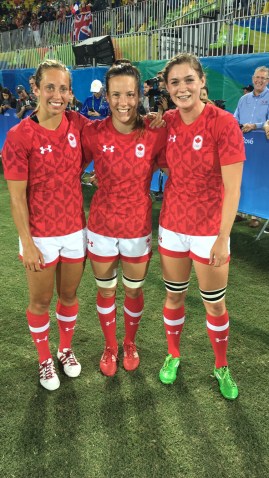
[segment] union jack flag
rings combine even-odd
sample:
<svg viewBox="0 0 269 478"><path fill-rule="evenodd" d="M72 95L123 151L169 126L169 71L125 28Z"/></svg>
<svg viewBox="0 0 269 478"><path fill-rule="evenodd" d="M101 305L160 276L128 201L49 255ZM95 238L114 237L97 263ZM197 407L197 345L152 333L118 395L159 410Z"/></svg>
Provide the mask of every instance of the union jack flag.
<svg viewBox="0 0 269 478"><path fill-rule="evenodd" d="M91 11L87 13L79 14L75 15L74 24L73 37L73 41L81 41L91 37L92 33L92 16Z"/></svg>

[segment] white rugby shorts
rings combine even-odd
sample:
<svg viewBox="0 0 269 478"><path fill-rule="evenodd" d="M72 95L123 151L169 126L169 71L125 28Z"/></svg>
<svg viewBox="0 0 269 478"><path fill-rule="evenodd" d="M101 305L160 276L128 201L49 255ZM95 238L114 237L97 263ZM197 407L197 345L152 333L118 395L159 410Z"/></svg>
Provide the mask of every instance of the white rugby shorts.
<svg viewBox="0 0 269 478"><path fill-rule="evenodd" d="M59 262L67 262L72 263L83 262L86 257L86 228L85 228L74 233L62 236L40 237L32 237L35 244L43 254L45 262L45 268ZM19 240L19 255L22 260L23 257L23 248L20 238Z"/></svg>
<svg viewBox="0 0 269 478"><path fill-rule="evenodd" d="M117 259L121 259L123 261L133 263L147 262L150 258L152 254L152 234L143 237L127 239L104 236L93 232L87 228L87 252L88 258L98 262L111 262Z"/></svg>
<svg viewBox="0 0 269 478"><path fill-rule="evenodd" d="M212 247L218 236L217 235L211 236L195 236L178 233L171 231L159 226L158 247L160 254L172 257L179 258L189 257L194 260L205 264L209 264L210 252ZM228 241L228 251L230 255L230 238Z"/></svg>

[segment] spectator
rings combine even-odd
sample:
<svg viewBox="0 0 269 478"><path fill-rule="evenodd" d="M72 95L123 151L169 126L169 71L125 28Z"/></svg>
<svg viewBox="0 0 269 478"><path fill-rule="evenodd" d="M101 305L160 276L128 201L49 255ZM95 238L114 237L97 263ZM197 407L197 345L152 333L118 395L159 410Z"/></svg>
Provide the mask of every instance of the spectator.
<svg viewBox="0 0 269 478"><path fill-rule="evenodd" d="M70 100L68 104L66 109L68 110L77 111L75 112L80 112L82 108L82 102L79 101L72 92L71 97L70 95Z"/></svg>
<svg viewBox="0 0 269 478"><path fill-rule="evenodd" d="M9 109L16 108L16 100L14 96L12 95L11 91L7 88L3 88L2 91L2 95L3 99L1 100L0 109L0 113L3 114Z"/></svg>
<svg viewBox="0 0 269 478"><path fill-rule="evenodd" d="M107 116L109 111L109 107L107 102L104 97L103 92L103 87L101 81L96 78L91 84L90 91L92 94L88 97L86 99L81 110L81 112L84 116L93 120L96 119L103 119Z"/></svg>
<svg viewBox="0 0 269 478"><path fill-rule="evenodd" d="M251 93L254 89L254 87L253 86L249 84L250 85L245 86L241 89L243 89L243 94L246 95L244 94Z"/></svg>
<svg viewBox="0 0 269 478"><path fill-rule="evenodd" d="M36 86L35 79L36 79L35 75L31 75L29 78L30 93L29 94L30 100L36 103L37 103L37 98L35 94L34 93L34 87Z"/></svg>
<svg viewBox="0 0 269 478"><path fill-rule="evenodd" d="M253 83L253 91L244 95L240 98L236 109L234 115L238 122L241 128L243 133L248 133L253 130L260 129L264 129L264 124L269 118L269 91L267 87L269 79L269 68L262 66L255 69L252 79ZM260 226L260 220L253 215L248 225L255 228ZM243 219L238 213L235 220L237 222Z"/></svg>
<svg viewBox="0 0 269 478"><path fill-rule="evenodd" d="M36 107L36 102L30 99L30 97L26 91L24 86L23 85L19 85L16 87L16 91L19 97L17 101L16 109L18 118L21 119L25 117L25 113L30 110L34 110Z"/></svg>
<svg viewBox="0 0 269 478"><path fill-rule="evenodd" d="M210 100L208 96L209 92L207 86L205 86L201 88L200 93L200 97L201 101L205 104L210 103L210 104L214 104L215 103L211 100Z"/></svg>
<svg viewBox="0 0 269 478"><path fill-rule="evenodd" d="M31 17L30 25L33 33L35 44L36 47L40 46L41 42L40 33L39 31L40 27L40 22L37 16L37 14L33 13Z"/></svg>

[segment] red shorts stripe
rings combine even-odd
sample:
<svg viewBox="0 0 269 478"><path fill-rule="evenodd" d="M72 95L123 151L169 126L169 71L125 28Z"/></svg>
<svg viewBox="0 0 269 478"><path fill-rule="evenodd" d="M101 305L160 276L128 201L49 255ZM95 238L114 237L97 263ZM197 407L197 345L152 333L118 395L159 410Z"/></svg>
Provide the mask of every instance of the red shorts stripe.
<svg viewBox="0 0 269 478"><path fill-rule="evenodd" d="M159 245L158 248L159 253L163 255L165 255L171 257L178 258L182 258L189 257L189 251L180 252L178 251L172 251L164 248Z"/></svg>
<svg viewBox="0 0 269 478"><path fill-rule="evenodd" d="M87 256L90 260L94 260L94 261L102 263L112 262L118 259L119 259L120 256L119 255L115 256L105 256L107 257L97 255L92 253L88 250L87 251Z"/></svg>

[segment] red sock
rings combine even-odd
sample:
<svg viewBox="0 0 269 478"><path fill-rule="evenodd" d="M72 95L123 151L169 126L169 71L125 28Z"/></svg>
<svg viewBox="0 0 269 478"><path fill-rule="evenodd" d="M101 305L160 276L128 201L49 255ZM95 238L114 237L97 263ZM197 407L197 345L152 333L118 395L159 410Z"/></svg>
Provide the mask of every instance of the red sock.
<svg viewBox="0 0 269 478"><path fill-rule="evenodd" d="M228 344L229 330L229 316L227 311L221 316L216 317L206 314L207 324L207 330L210 340L215 356L215 363L216 369L227 365L227 358L226 356Z"/></svg>
<svg viewBox="0 0 269 478"><path fill-rule="evenodd" d="M37 351L40 364L41 363L51 357L49 346L49 332L50 320L48 311L45 314L39 315L34 314L27 309L26 314L27 319L30 332L35 344Z"/></svg>
<svg viewBox="0 0 269 478"><path fill-rule="evenodd" d="M137 332L142 315L143 311L144 303L144 298L142 290L141 293L137 298L130 298L126 294L124 302L124 310L125 330L125 334L124 343L129 344L135 341L136 332Z"/></svg>
<svg viewBox="0 0 269 478"><path fill-rule="evenodd" d="M168 345L168 354L172 354L173 357L180 357L180 351L179 346L181 334L183 327L185 319L184 310L184 305L177 309L170 309L164 306L163 313L164 324L165 328L167 341Z"/></svg>
<svg viewBox="0 0 269 478"><path fill-rule="evenodd" d="M56 316L58 324L59 332L60 336L59 347L59 351L62 352L64 348L70 349L76 323L79 307L78 302L71 306L62 305L59 299L56 307Z"/></svg>
<svg viewBox="0 0 269 478"><path fill-rule="evenodd" d="M116 353L118 346L116 336L116 311L115 296L107 298L102 297L98 291L97 298L97 309L98 315L103 332L105 337L106 347L112 348Z"/></svg>

